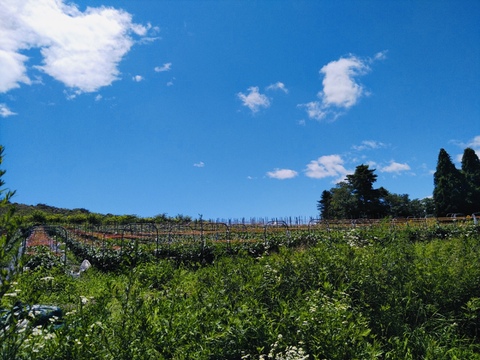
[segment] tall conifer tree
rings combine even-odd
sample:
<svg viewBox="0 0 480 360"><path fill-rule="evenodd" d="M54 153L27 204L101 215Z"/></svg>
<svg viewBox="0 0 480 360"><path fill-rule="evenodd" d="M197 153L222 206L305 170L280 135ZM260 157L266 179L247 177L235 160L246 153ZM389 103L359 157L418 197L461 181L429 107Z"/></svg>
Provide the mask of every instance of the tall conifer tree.
<svg viewBox="0 0 480 360"><path fill-rule="evenodd" d="M372 218L381 216L382 211L380 203L380 193L378 189L374 189L373 186L378 176L374 173L375 169L369 169L369 166L363 164L356 167L355 173L347 176L347 181L352 188L356 203L356 217L367 217Z"/></svg>
<svg viewBox="0 0 480 360"><path fill-rule="evenodd" d="M470 148L466 148L463 155L462 160L462 172L465 179L465 185L466 189L465 198L465 208L466 208L465 212L469 214L480 211L480 161L477 155L474 150Z"/></svg>
<svg viewBox="0 0 480 360"><path fill-rule="evenodd" d="M450 213L460 213L465 211L464 199L464 193L465 183L462 174L454 165L449 154L442 148L439 153L436 171L434 175L434 187L433 196L435 204L435 216L444 216Z"/></svg>

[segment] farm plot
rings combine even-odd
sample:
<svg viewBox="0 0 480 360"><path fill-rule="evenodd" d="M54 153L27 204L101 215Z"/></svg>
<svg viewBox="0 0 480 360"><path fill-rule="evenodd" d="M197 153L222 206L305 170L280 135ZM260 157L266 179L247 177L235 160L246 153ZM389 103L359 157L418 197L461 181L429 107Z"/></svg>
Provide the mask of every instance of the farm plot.
<svg viewBox="0 0 480 360"><path fill-rule="evenodd" d="M480 267L480 228L476 226L405 224L393 226L388 221L379 225L349 226L341 231L317 222L318 229L291 230L278 223L248 231L244 226L238 226L238 237L221 239L228 229L221 225L217 241L214 229L202 224L160 229L135 225L114 229L85 228L69 230L76 243L101 250L123 245L123 256L128 253L128 244L138 245L138 253L149 247L154 260L109 272L94 268L77 279L54 269L22 273L16 280L15 291L17 297L3 300L55 305L64 310L63 327L57 328L48 324L42 328L41 336L21 332L12 337L0 337L0 343L11 344L20 339L14 350L21 356L4 356L4 358L45 359L242 359L321 359L480 359L478 335L480 330ZM159 249L191 248L202 243L202 234L206 251L216 245L234 249L236 238L247 250L262 245L265 251L257 256L244 252L230 256L216 257L214 264L189 266L154 257L158 239ZM297 248L282 246L308 240L312 241L311 245ZM277 252L266 246L280 244ZM115 254L120 257L120 247Z"/></svg>
<svg viewBox="0 0 480 360"><path fill-rule="evenodd" d="M26 257L26 261L25 263L27 268L35 268L39 266L48 268L62 264L65 266L73 266L76 260L73 256L73 254L69 254L66 244L67 232L61 227L41 225L30 228L24 241L23 246L23 252Z"/></svg>

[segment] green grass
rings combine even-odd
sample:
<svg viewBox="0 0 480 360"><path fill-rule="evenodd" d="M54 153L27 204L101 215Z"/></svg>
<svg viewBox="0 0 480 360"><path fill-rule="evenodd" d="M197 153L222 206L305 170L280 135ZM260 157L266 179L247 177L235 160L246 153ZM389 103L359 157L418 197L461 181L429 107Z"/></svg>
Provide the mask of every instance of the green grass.
<svg viewBox="0 0 480 360"><path fill-rule="evenodd" d="M480 359L480 241L479 228L472 227L443 229L406 229L396 230L380 227L335 232L315 236L304 234L302 241L280 242L271 248L252 251L241 247L233 253L216 248L212 262L205 264L160 259L107 271L91 268L78 279L65 274L62 267L41 268L19 275L10 294L2 299L2 306L9 307L19 300L26 304L47 304L62 307L64 323L61 327L48 326L20 331L14 325L0 335L0 348L3 358L30 359L334 359Z"/></svg>

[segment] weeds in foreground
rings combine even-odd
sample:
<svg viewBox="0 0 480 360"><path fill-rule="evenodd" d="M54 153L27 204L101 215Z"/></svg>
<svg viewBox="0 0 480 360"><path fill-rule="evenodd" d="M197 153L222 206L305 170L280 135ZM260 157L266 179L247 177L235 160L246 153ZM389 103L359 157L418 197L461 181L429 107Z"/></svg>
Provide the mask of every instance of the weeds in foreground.
<svg viewBox="0 0 480 360"><path fill-rule="evenodd" d="M298 249L278 246L266 256L258 253L253 256L240 251L234 256L218 256L208 265L193 265L169 260L148 262L110 272L91 269L75 279L58 267L38 268L18 276L8 296L2 297L2 308L12 308L16 303L56 305L63 310L63 317L39 326L27 319L25 328L18 326L23 320L11 318L8 329L0 333L0 350L3 356L13 351L18 359L303 359L480 359L479 335L480 317L480 238L478 231L464 231L440 238L412 240L410 231L363 230L337 233Z"/></svg>

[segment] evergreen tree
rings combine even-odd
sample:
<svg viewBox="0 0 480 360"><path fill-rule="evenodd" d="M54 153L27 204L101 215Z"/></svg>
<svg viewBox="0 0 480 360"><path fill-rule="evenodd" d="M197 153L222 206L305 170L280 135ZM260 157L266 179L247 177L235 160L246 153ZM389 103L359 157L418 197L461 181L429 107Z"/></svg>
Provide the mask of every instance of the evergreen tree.
<svg viewBox="0 0 480 360"><path fill-rule="evenodd" d="M466 148L463 155L462 160L462 165L461 169L465 180L465 213L470 214L480 211L480 161L477 155L474 150L470 148Z"/></svg>
<svg viewBox="0 0 480 360"><path fill-rule="evenodd" d="M380 216L383 211L380 199L380 191L373 188L373 183L377 180L377 175L374 173L375 169L369 169L369 166L363 164L356 167L355 173L347 176L347 181L352 188L356 203L356 217L366 217L371 218Z"/></svg>
<svg viewBox="0 0 480 360"><path fill-rule="evenodd" d="M444 216L450 213L460 213L465 211L464 193L465 185L462 174L454 165L449 154L442 148L439 153L436 171L434 174L434 187L433 196L435 204L435 216Z"/></svg>
<svg viewBox="0 0 480 360"><path fill-rule="evenodd" d="M385 203L387 207L387 213L393 217L401 217L405 218L409 216L413 216L411 207L412 201L410 201L408 194L401 194L403 195L388 193L388 191L384 199L385 199Z"/></svg>
<svg viewBox="0 0 480 360"><path fill-rule="evenodd" d="M316 204L322 218L327 219L351 219L363 217L374 218L382 218L387 216L398 217L406 217L410 216L423 217L429 214L433 214L434 206L434 200L430 198L410 200L407 194L400 195L391 193L386 189L382 187L374 190L373 185L377 178L374 169L369 169L368 165L361 165L356 168L355 173L347 176L347 181L338 183L334 188L322 192L321 198Z"/></svg>
<svg viewBox="0 0 480 360"><path fill-rule="evenodd" d="M320 217L323 219L330 219L332 215L331 212L331 208L332 194L329 190L324 190L321 195L321 199L318 201L317 205L317 209L318 209L320 213Z"/></svg>
<svg viewBox="0 0 480 360"><path fill-rule="evenodd" d="M330 206L330 218L343 219L349 219L357 217L357 209L355 199L352 193L353 189L349 183L345 182L341 182L336 185L336 187L331 189L331 194L332 194Z"/></svg>

